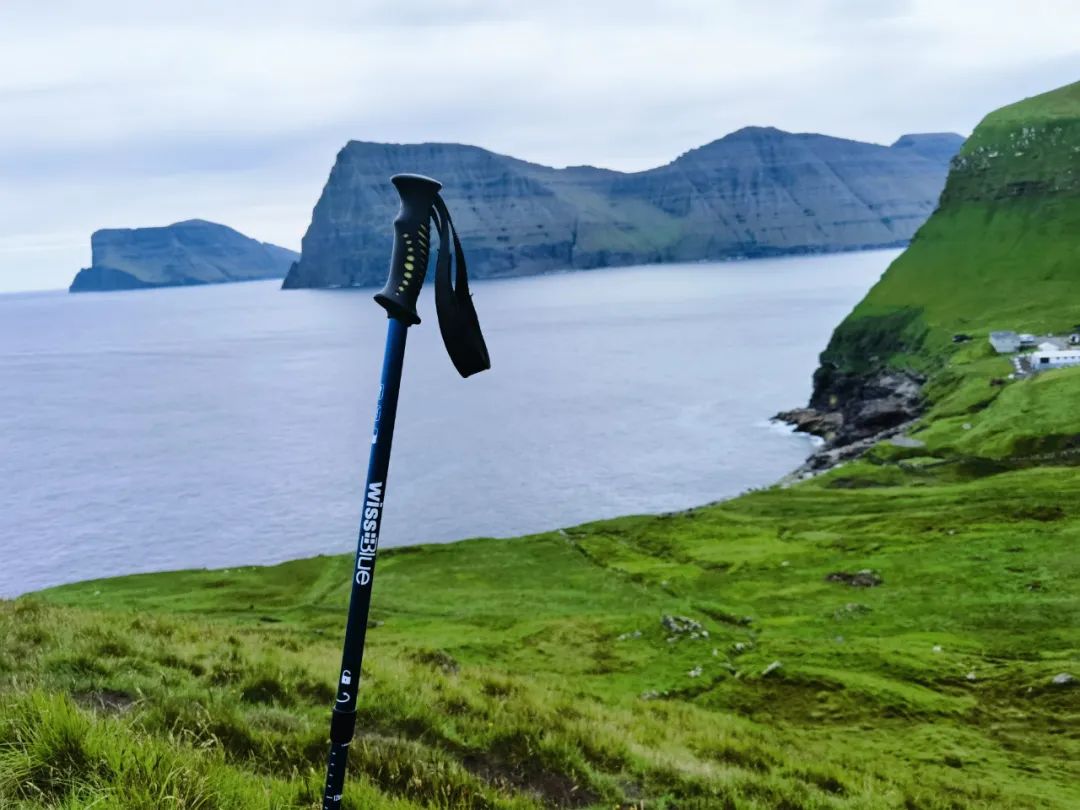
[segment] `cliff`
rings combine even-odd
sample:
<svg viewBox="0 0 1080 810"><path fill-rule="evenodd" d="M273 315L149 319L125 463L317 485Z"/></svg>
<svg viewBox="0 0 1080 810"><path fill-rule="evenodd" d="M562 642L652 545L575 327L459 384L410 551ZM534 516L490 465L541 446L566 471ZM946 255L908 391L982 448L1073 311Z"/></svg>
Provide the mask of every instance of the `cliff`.
<svg viewBox="0 0 1080 810"><path fill-rule="evenodd" d="M1006 358L995 357L986 339L992 329L1010 329L1038 334L1070 332L1080 321L1080 302L1076 290L1080 246L1080 82L1007 106L986 116L954 159L938 208L904 252L834 332L815 375L810 415L800 411L800 418L812 431L825 433L838 445L867 438L883 428L895 427L926 411L938 427L958 418L960 432L947 447L977 453L1010 452L1025 442L1004 437L1001 446L977 445L979 419L997 420L999 438L1024 432L1070 436L1080 425L1069 425L1071 409L1044 415L1042 425L1032 425L1022 412L1032 412L1055 385L1071 386L1071 376L1047 377L1052 383L1004 385L1012 370ZM1013 400L1018 409L1012 423L999 408ZM913 394L912 384L926 383L921 394Z"/></svg>
<svg viewBox="0 0 1080 810"><path fill-rule="evenodd" d="M284 287L374 286L385 281L389 226L397 208L397 197L386 179L395 172L412 171L439 178L478 277L518 275L561 269L834 251L904 244L934 208L952 155L963 140L957 135L908 135L890 147L812 134L793 134L770 128L750 127L688 152L669 164L643 172L625 173L582 166L556 169L496 154L474 146L435 143L403 145L351 142L340 151L303 241L302 256L286 277Z"/></svg>
<svg viewBox="0 0 1080 810"><path fill-rule="evenodd" d="M220 283L284 277L291 263L299 257L294 251L254 240L226 226L200 220L190 220L163 227L97 230L91 237L92 265L78 272L70 287L71 292L101 291Z"/></svg>

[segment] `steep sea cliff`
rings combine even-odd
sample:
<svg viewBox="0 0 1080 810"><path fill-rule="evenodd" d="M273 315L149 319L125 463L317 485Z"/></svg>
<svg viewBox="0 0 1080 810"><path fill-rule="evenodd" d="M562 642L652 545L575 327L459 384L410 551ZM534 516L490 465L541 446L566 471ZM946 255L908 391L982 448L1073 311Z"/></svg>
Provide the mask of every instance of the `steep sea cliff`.
<svg viewBox="0 0 1080 810"><path fill-rule="evenodd" d="M283 277L292 262L298 258L295 252L275 245L254 240L226 226L201 220L189 220L167 226L130 229L105 229L94 232L91 237L92 263L77 274L70 287L71 292L101 291L232 282Z"/></svg>
<svg viewBox="0 0 1080 810"><path fill-rule="evenodd" d="M477 276L510 276L560 269L824 252L905 244L934 208L943 184L949 160L963 139L953 134L907 135L890 147L812 134L792 134L772 128L750 127L688 152L667 165L633 174L581 166L555 169L465 145L432 143L404 145L350 142L339 153L303 241L302 256L286 277L285 288L371 286L384 281L387 245L386 229L397 209L397 196L386 180L396 172L416 172L439 178Z"/></svg>
<svg viewBox="0 0 1080 810"><path fill-rule="evenodd" d="M954 160L937 210L853 312L838 325L820 359L809 408L782 414L806 431L826 437L827 447L817 460L824 463L841 447L867 441L880 431L894 430L925 413L929 418L913 435L926 444L911 449L982 458L1059 451L1076 442L1080 429L1071 409L1050 404L1073 398L1078 380L1073 374L1050 375L1034 384L1009 383L1009 359L995 355L987 341L988 332L1002 328L1037 334L1069 334L1080 322L1075 285L1080 245L1080 82L1004 107L983 118Z"/></svg>

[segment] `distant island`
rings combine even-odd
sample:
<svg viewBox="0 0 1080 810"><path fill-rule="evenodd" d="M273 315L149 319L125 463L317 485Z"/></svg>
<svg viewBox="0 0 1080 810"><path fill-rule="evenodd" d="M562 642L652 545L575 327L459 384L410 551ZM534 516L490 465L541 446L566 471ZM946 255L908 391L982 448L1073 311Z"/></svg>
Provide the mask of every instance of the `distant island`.
<svg viewBox="0 0 1080 810"><path fill-rule="evenodd" d="M257 241L223 225L201 220L189 220L166 226L130 229L105 229L94 232L91 237L92 265L78 272L69 288L71 292L105 291L208 284L265 279L282 278L298 256L296 252L271 244Z"/></svg>
<svg viewBox="0 0 1080 810"><path fill-rule="evenodd" d="M439 143L405 145L350 141L339 153L302 243L302 253L285 278L284 288L371 286L384 282L389 245L387 229L397 210L397 195L386 179L395 172L418 172L440 179L471 261L470 268L480 277L524 275L548 270L829 252L906 244L936 206L950 162L963 143L961 135L946 133L904 135L890 147L816 134L793 134L773 128L747 127L685 154L664 166L633 174L582 166L557 169L500 155L475 146Z"/></svg>

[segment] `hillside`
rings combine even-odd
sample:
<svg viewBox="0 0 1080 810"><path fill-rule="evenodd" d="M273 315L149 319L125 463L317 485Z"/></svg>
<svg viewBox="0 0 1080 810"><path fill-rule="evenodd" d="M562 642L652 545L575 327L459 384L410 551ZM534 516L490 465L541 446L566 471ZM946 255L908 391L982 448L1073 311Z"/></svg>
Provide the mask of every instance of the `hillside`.
<svg viewBox="0 0 1080 810"><path fill-rule="evenodd" d="M1080 689L1058 675L1080 675L1077 665L1080 559L1071 548L1080 530L1080 471L1029 470L961 484L856 465L790 490L774 490L674 516L625 518L527 538L389 550L380 560L348 802L350 808L728 807L739 808L1071 808L1080 805ZM146 575L72 585L0 605L0 785L0 805L80 807L101 796L102 807L151 808L165 792L184 808L315 807L352 558L341 555L272 567Z"/></svg>
<svg viewBox="0 0 1080 810"><path fill-rule="evenodd" d="M1039 423L1024 420L1019 401L1041 395L1066 397L1079 379L1069 370L1014 386L990 386L990 380L1007 376L1012 370L1007 358L996 356L986 341L990 331L1004 329L1037 334L1068 333L1080 322L1080 297L1076 293L1080 260L1080 82L994 111L979 124L956 158L942 194L941 205L874 288L837 329L821 357L812 403L817 409L855 416L883 373L906 372L930 379L924 391L938 424L928 437L934 446L974 454L1009 455L1011 446L981 448L976 439L987 434L980 423L998 421L1017 437L1016 451L1035 452L1039 446L1052 447L1061 437L1080 434L1080 422L1072 408L1055 408ZM971 335L971 343L952 343L955 334ZM974 424L970 434L957 435L963 424Z"/></svg>
<svg viewBox="0 0 1080 810"><path fill-rule="evenodd" d="M167 226L131 229L105 229L94 232L91 238L92 264L77 273L70 287L71 292L119 290L232 282L283 277L297 256L295 252L267 243L258 242L226 226L201 220L189 220Z"/></svg>
<svg viewBox="0 0 1080 810"><path fill-rule="evenodd" d="M303 241L301 259L289 272L284 287L367 286L383 284L387 259L386 229L397 211L397 197L386 178L400 171L418 172L440 179L474 269L480 277L528 274L546 270L846 250L905 243L935 207L950 159L963 141L953 134L907 135L890 147L812 134L792 134L772 128L748 127L683 155L667 165L635 174L579 166L555 169L459 144L389 144L350 142L338 155Z"/></svg>
<svg viewBox="0 0 1080 810"><path fill-rule="evenodd" d="M1080 267L1080 124L1080 82L990 113L977 127L962 148L944 187L940 207L837 332L822 358L842 371L858 371L870 365L912 363L929 369L937 366L948 351L950 335L961 330L985 337L991 329L1006 328L1043 332L1053 327L1068 329L1080 318L1080 301L1073 291ZM868 353L859 348L888 333L896 344ZM911 319L905 330L878 329L874 324L901 317Z"/></svg>

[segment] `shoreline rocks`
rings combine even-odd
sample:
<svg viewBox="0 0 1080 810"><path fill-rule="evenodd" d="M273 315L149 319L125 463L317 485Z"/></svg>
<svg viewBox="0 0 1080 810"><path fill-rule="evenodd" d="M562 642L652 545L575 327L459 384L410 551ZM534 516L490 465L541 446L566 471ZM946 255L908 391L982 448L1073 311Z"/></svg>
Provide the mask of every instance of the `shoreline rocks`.
<svg viewBox="0 0 1080 810"><path fill-rule="evenodd" d="M887 371L865 377L847 376L832 384L828 390L815 390L809 406L780 412L772 418L793 426L796 431L818 436L824 440L824 446L810 456L792 475L795 479L826 470L840 463L859 457L879 441L900 436L922 415L925 404L921 391L925 378L911 371Z"/></svg>
<svg viewBox="0 0 1080 810"><path fill-rule="evenodd" d="M794 426L795 431L817 436L828 441L835 437L843 425L843 415L836 412L822 412L810 407L802 407L779 412L772 419Z"/></svg>

